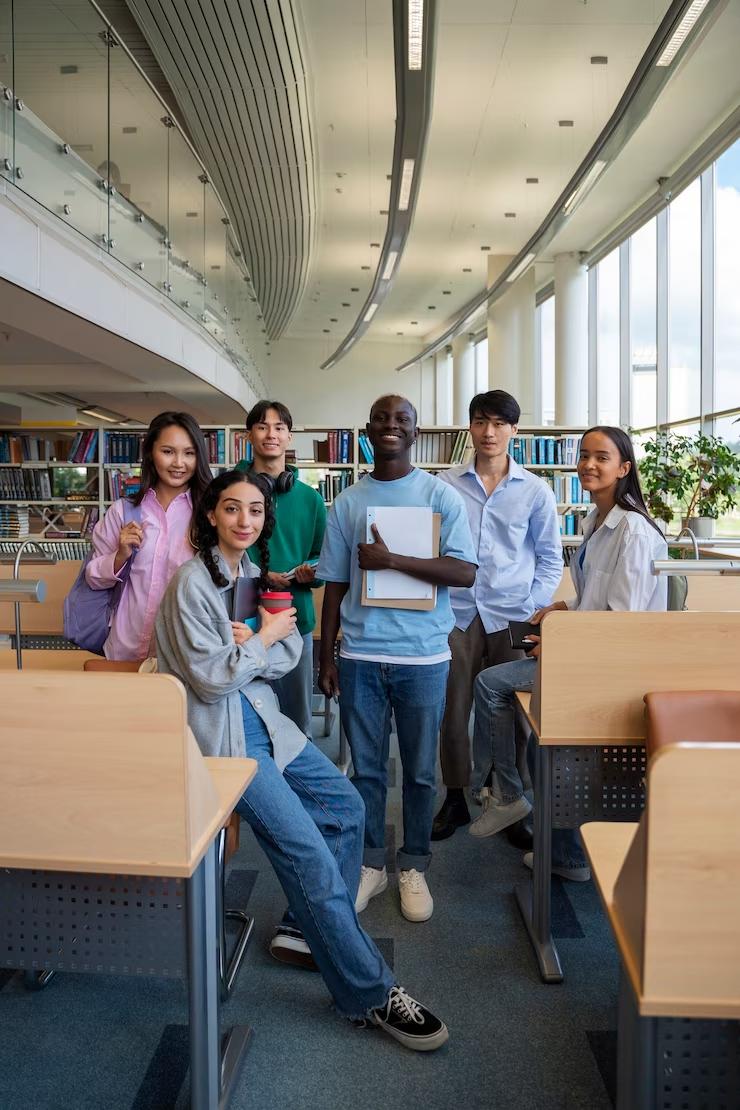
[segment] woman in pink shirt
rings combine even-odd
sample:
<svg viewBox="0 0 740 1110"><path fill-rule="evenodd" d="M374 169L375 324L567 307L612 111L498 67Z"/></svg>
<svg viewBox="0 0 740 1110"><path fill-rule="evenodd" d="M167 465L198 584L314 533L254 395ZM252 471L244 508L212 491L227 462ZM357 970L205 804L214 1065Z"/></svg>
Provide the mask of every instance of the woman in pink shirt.
<svg viewBox="0 0 740 1110"><path fill-rule="evenodd" d="M130 500L140 507L141 523L124 522L123 498L114 502L94 529L92 540L94 555L86 568L86 580L91 589L106 589L115 585L136 548L136 553L103 649L106 658L116 660L138 660L154 654L153 639L154 622L162 597L175 571L195 554L188 538L194 506L212 479L204 437L196 421L184 412L163 412L152 420L143 442L140 491Z"/></svg>

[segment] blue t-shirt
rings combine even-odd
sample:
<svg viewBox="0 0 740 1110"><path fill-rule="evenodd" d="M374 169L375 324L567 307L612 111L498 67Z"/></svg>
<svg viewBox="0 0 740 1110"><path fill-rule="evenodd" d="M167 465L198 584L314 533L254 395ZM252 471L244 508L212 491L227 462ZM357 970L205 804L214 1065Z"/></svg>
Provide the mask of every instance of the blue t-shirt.
<svg viewBox="0 0 740 1110"><path fill-rule="evenodd" d="M440 556L449 556L477 565L465 507L461 496L451 487L434 476L416 468L402 478L390 481L379 481L368 475L339 494L330 510L316 575L328 582L349 582L349 588L341 604L342 653L374 658L395 657L423 658L444 655L448 650L448 636L454 624L448 587L438 587L435 609L428 611L362 606L362 572L358 566L357 545L367 541L367 509L371 507L402 506L427 506L441 515L440 540Z"/></svg>

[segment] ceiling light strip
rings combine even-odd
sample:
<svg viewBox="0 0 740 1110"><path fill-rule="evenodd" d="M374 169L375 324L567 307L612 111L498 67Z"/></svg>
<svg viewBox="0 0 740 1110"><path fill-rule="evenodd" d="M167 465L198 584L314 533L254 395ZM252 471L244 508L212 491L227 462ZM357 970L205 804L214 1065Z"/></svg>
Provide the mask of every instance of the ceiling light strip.
<svg viewBox="0 0 740 1110"><path fill-rule="evenodd" d="M708 0L693 0L681 21L655 64L659 67L669 67L679 51L707 5Z"/></svg>
<svg viewBox="0 0 740 1110"><path fill-rule="evenodd" d="M420 173L431 120L434 73L434 55L436 0L393 0L395 73L396 77L396 123L386 231L371 287L353 325L338 347L327 358L320 368L327 369L334 366L366 331L389 292L399 267L412 222L420 184ZM420 51L418 67L415 63L416 50Z"/></svg>
<svg viewBox="0 0 740 1110"><path fill-rule="evenodd" d="M417 354L396 367L397 372L408 370L436 352L469 326L470 318L482 308L500 298L509 289L511 275L530 253L536 258L570 219L577 202L574 195L597 162L612 163L646 117L668 81L671 72L665 67L658 67L656 63L692 6L689 0L673 0L647 48L614 111L583 161L540 225L513 262L488 289L483 289L462 308L453 322L433 341ZM709 18L717 16L724 6L725 0L707 0L690 33L696 33L698 28L707 26ZM566 204L570 204L570 211L565 211Z"/></svg>

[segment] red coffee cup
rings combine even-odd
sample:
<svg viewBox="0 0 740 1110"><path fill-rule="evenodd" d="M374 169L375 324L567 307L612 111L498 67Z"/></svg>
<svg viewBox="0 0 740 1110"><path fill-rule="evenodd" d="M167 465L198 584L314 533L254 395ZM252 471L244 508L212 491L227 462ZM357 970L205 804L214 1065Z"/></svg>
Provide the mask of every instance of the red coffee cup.
<svg viewBox="0 0 740 1110"><path fill-rule="evenodd" d="M293 607L293 600L291 592L269 591L263 591L260 596L260 603L265 610L270 613L276 613Z"/></svg>

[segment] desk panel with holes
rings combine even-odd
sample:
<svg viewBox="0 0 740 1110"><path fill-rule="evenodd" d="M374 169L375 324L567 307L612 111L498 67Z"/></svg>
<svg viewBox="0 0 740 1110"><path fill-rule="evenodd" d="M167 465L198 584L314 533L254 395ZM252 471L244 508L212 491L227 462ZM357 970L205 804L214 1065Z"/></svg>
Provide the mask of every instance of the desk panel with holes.
<svg viewBox="0 0 740 1110"><path fill-rule="evenodd" d="M142 976L182 978L187 977L186 910L186 882L180 879L60 872L37 870L0 870L0 967L31 971L52 970Z"/></svg>
<svg viewBox="0 0 740 1110"><path fill-rule="evenodd" d="M588 821L637 821L645 805L646 755L644 745L604 747L594 746L552 747L552 828L574 828Z"/></svg>

